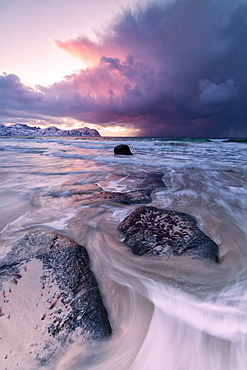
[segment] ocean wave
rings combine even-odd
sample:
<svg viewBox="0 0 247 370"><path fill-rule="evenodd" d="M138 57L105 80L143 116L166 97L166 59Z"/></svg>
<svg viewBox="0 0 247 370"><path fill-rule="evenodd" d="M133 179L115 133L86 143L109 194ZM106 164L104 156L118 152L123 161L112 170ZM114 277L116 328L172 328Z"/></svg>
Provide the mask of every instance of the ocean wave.
<svg viewBox="0 0 247 370"><path fill-rule="evenodd" d="M232 143L247 143L247 139L245 138L230 138L232 139L223 140L223 142Z"/></svg>

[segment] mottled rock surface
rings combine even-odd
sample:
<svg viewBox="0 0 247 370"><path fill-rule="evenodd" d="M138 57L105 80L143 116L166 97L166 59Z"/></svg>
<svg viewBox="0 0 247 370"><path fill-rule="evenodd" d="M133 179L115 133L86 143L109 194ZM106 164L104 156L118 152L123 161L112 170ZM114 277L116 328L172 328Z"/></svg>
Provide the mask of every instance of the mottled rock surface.
<svg viewBox="0 0 247 370"><path fill-rule="evenodd" d="M218 261L218 248L217 244L201 231L197 225L195 218L185 213L143 206L134 211L121 222L118 228L124 237L124 244L131 249L133 253L140 256L144 255L155 256L177 256L182 255L189 256L196 259Z"/></svg>
<svg viewBox="0 0 247 370"><path fill-rule="evenodd" d="M5 328L4 333L0 333L0 337L13 332L13 343L19 340L18 334L23 332L23 339L19 346L13 344L13 348L8 349L7 357L10 361L11 357L18 356L15 352L19 347L24 346L21 353L23 358L28 353L32 354L34 360L41 364L45 364L50 361L61 348L66 344L73 333L80 336L83 340L90 341L101 340L111 334L111 329L106 310L103 304L97 282L90 268L89 256L85 248L78 245L70 239L50 231L36 231L28 234L13 244L9 253L0 262L0 281L2 293L0 298L0 327Z"/></svg>
<svg viewBox="0 0 247 370"><path fill-rule="evenodd" d="M121 155L133 155L128 145L124 144L120 144L120 145L115 146L114 150L114 154Z"/></svg>
<svg viewBox="0 0 247 370"><path fill-rule="evenodd" d="M150 195L151 194L151 190L147 190L143 189L144 190L138 190L120 193L121 192L102 192L96 193L94 197L93 195L93 200L106 200L113 201L118 203L127 204L144 204L152 202L152 199Z"/></svg>

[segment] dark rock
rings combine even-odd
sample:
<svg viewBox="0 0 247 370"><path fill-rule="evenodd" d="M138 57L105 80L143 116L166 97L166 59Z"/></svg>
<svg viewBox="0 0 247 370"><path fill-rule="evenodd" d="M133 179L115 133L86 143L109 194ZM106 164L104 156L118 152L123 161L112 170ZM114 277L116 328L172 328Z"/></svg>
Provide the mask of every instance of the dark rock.
<svg viewBox="0 0 247 370"><path fill-rule="evenodd" d="M197 225L195 220L192 216L185 213L143 206L134 211L121 222L118 228L120 232L125 236L124 244L131 249L133 253L140 256L144 255L155 256L177 256L182 255L189 256L195 259L218 261L218 248L217 244L201 231Z"/></svg>
<svg viewBox="0 0 247 370"><path fill-rule="evenodd" d="M120 144L120 145L115 146L114 150L114 154L127 155L133 155L128 145L124 144Z"/></svg>
<svg viewBox="0 0 247 370"><path fill-rule="evenodd" d="M145 203L146 204L152 202L152 199L150 195L151 194L151 190L147 189L148 190L142 189L144 190L138 190L120 193L121 192L102 192L96 193L94 197L93 195L93 200L107 200L124 204L141 204Z"/></svg>
<svg viewBox="0 0 247 370"><path fill-rule="evenodd" d="M20 296L20 300L27 311L21 314L29 318L24 320L18 328L19 332L28 333L27 351L31 351L39 363L45 365L68 341L73 332L84 340L91 341L100 340L107 337L111 334L111 328L106 310L104 306L96 279L90 268L90 261L86 249L68 238L57 234L51 231L36 231L28 234L13 244L10 252L0 262L0 281L4 299L0 305L4 313L3 318L9 326L14 320L14 315L19 315L18 306L14 314L11 299L16 296ZM15 353L16 349L14 345L10 350ZM12 321L5 318L12 315ZM32 285L30 287L30 279L34 280Z"/></svg>

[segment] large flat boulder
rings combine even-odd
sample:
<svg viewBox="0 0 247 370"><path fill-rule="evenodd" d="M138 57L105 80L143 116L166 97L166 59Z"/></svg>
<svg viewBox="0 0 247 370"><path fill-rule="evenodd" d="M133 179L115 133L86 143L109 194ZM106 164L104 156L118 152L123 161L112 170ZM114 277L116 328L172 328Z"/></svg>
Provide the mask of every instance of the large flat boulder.
<svg viewBox="0 0 247 370"><path fill-rule="evenodd" d="M123 243L132 250L133 253L140 256L178 256L182 255L201 260L209 260L218 262L218 247L216 243L203 233L197 225L195 218L188 214L149 206L143 206L134 211L121 222L118 228L124 237Z"/></svg>
<svg viewBox="0 0 247 370"><path fill-rule="evenodd" d="M79 336L84 341L90 342L101 340L111 335L111 328L95 276L90 268L89 256L85 248L76 244L73 240L50 231L36 231L28 234L13 244L6 256L0 262L0 328L0 355L5 359L4 365L11 368L18 363L20 368L34 367L38 365L47 365L71 339L73 335Z"/></svg>

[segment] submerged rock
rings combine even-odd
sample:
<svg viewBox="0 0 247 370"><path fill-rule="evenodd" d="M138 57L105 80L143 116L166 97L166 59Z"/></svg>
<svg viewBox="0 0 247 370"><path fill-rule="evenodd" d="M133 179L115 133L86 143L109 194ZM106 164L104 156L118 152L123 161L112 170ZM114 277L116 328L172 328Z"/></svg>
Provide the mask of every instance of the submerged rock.
<svg viewBox="0 0 247 370"><path fill-rule="evenodd" d="M1 327L5 329L0 337L6 336L8 332L11 333L12 338L8 348L1 350L9 353L8 362L12 358L17 362L18 355L17 351L21 349L21 358L28 354L41 364L46 364L66 344L73 333L82 339L88 341L102 340L111 334L111 329L106 310L103 303L96 279L90 268L89 256L85 248L78 245L70 239L50 231L36 231L28 234L13 244L11 250L4 259L0 260L0 280L2 292L0 300L1 311L0 318ZM26 367L25 363L21 364L19 359L20 366Z"/></svg>
<svg viewBox="0 0 247 370"><path fill-rule="evenodd" d="M163 178L164 174L160 172L149 172L145 173L139 173L130 175L132 178L136 180L137 185L139 189L149 189L153 190L160 187L166 188L167 187L163 180Z"/></svg>
<svg viewBox="0 0 247 370"><path fill-rule="evenodd" d="M146 204L152 202L151 194L153 190L159 187L167 188L163 180L163 173L157 172L150 172L148 173L144 173L128 174L125 178L129 179L135 182L134 188L135 186L136 190L124 192L110 192L104 191L96 193L92 198L94 200L107 200L119 203L126 204Z"/></svg>
<svg viewBox="0 0 247 370"><path fill-rule="evenodd" d="M93 198L93 200L106 200L113 201L118 203L127 204L141 204L145 203L146 204L152 202L152 199L150 195L151 194L151 190L147 189L148 190L142 189L144 190L139 190L124 192L123 193L117 192L100 192L96 194Z"/></svg>
<svg viewBox="0 0 247 370"><path fill-rule="evenodd" d="M140 256L144 255L155 256L177 256L182 255L189 256L196 259L218 261L218 248L217 244L201 231L197 225L195 218L185 213L151 207L143 206L134 211L121 222L118 228L125 238L123 243L131 249L133 253Z"/></svg>
<svg viewBox="0 0 247 370"><path fill-rule="evenodd" d="M128 145L124 144L120 144L120 145L115 146L114 150L114 154L127 155L133 155Z"/></svg>

